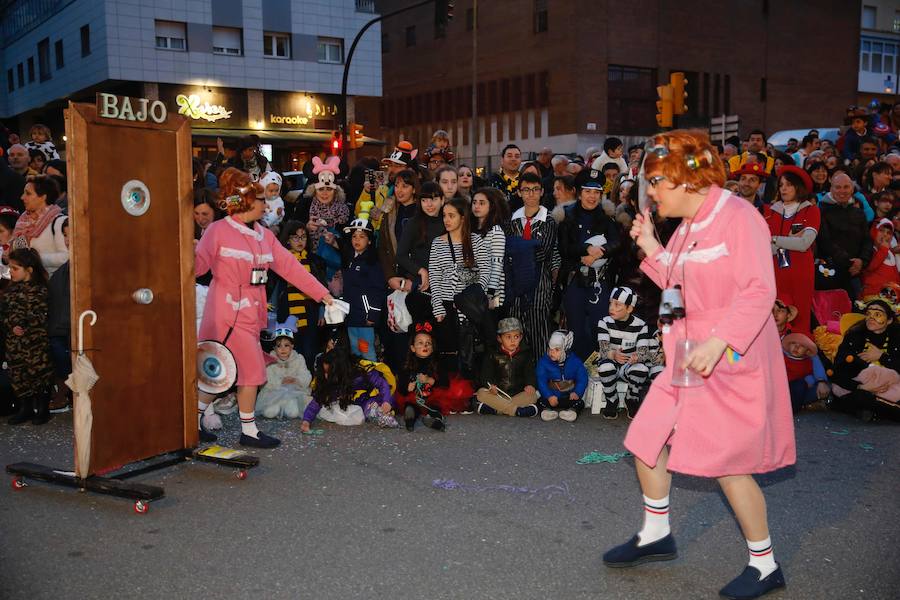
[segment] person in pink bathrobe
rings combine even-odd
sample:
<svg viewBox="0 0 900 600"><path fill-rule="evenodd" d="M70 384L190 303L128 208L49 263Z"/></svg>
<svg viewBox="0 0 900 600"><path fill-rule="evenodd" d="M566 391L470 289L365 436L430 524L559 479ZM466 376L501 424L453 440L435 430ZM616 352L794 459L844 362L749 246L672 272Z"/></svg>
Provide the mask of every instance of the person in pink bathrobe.
<svg viewBox="0 0 900 600"><path fill-rule="evenodd" d="M251 182L249 174L232 167L225 170L220 177L220 205L230 215L210 225L195 248L195 272L198 277L210 271L213 275L198 335L199 340L214 340L224 343L233 354L237 367L237 394L241 423L240 445L271 449L279 444L279 440L258 430L255 421L255 407L258 388L266 382L266 363L259 336L267 323L267 302L264 275L270 269L315 301L331 304L332 296L278 241L272 232L255 222L265 214L266 206L259 184ZM215 396L201 392L197 406L201 416ZM200 427L201 442L215 441L215 436ZM252 282L255 270L257 281Z"/></svg>
<svg viewBox="0 0 900 600"><path fill-rule="evenodd" d="M671 472L717 479L734 512L749 547L750 561L742 573L719 592L727 598L755 598L785 585L781 567L775 562L767 522L765 499L752 474L769 472L795 463L796 455L790 397L779 338L771 310L776 294L769 230L754 206L722 189L725 179L724 166L704 132L674 131L658 135L648 142L644 170L649 195L661 216L684 219L665 249L658 241L649 208L636 217L630 233L646 256L640 269L663 290L681 286L686 316L663 328L663 343L668 360L664 371L657 377L625 437L625 447L634 454L637 474L644 497L644 527L629 541L603 554L607 567L630 567L648 561L675 559L677 553L668 518ZM702 376L702 384L696 387L674 387L673 372L686 368ZM677 344L687 338L698 343L678 365L674 364Z"/></svg>

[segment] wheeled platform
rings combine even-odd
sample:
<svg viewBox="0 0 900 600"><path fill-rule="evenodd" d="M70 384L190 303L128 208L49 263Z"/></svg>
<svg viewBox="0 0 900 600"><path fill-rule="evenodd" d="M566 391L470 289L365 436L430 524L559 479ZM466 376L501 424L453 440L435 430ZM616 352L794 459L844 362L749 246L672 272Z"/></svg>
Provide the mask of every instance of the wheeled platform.
<svg viewBox="0 0 900 600"><path fill-rule="evenodd" d="M134 500L134 511L139 514L144 514L149 511L150 502L156 501L166 496L163 487L130 482L126 480L140 475L192 460L217 464L222 466L238 469L236 476L240 481L247 478L249 469L255 468L260 462L258 457L247 454L242 451L215 445L206 448L198 449L188 449L159 456L121 468L114 472L102 476L94 475L83 479L76 476L74 472L55 469L42 465L24 462L7 465L6 472L12 475L12 486L14 490L21 490L28 486L27 480L33 480L93 493L107 495Z"/></svg>

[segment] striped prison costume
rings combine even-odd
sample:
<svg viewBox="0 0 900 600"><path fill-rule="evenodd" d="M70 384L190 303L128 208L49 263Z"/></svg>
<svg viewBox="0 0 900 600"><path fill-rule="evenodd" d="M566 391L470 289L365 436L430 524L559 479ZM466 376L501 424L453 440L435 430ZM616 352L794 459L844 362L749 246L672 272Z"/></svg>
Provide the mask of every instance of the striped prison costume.
<svg viewBox="0 0 900 600"><path fill-rule="evenodd" d="M604 389L604 393L607 398L615 398L617 382L623 381L629 384L629 397L634 398L640 386L646 382L649 376L649 368L648 363L652 357L650 352L652 338L644 321L632 314L626 320L618 321L609 316L603 318L598 324L599 354L601 358L598 362L598 374ZM607 357L612 350L617 350L629 356L637 355L637 362L621 364Z"/></svg>
<svg viewBox="0 0 900 600"><path fill-rule="evenodd" d="M537 213L530 219L531 239L541 240L536 250L537 285L532 299L521 297L514 299L508 306L508 316L518 318L523 325L525 338L537 362L546 352L550 336L555 327L551 320L550 310L552 306L553 292L552 272L560 269L561 259L558 249L557 223L551 218L546 208L541 206ZM523 238L527 220L523 209L519 209L513 215L506 228L507 237L517 236Z"/></svg>

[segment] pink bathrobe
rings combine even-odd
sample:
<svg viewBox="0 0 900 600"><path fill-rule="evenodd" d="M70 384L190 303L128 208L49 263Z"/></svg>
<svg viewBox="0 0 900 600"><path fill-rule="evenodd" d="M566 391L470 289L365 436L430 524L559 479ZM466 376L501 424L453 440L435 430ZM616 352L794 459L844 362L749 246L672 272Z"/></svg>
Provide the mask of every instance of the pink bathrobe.
<svg viewBox="0 0 900 600"><path fill-rule="evenodd" d="M708 477L768 472L796 462L794 430L786 373L779 338L772 314L776 292L768 226L751 204L714 186L691 224L686 219L667 245L643 261L641 268L659 287L665 287L669 265L682 247L668 285L683 285L687 318L675 322L663 337L667 367L655 380L625 439L625 447L647 464L654 467L664 445L670 444L669 471ZM730 344L719 363L701 387L676 388L671 385L676 341L687 337L702 342L715 335Z"/></svg>
<svg viewBox="0 0 900 600"><path fill-rule="evenodd" d="M266 382L266 364L259 337L260 332L267 324L266 285L250 285L252 267L270 268L292 285L317 302L329 292L277 240L272 232L255 222L253 229L229 217L210 224L196 247L195 272L198 277L211 270L213 275L197 339L222 341L228 336L226 344L234 356L238 369L237 386L259 386Z"/></svg>

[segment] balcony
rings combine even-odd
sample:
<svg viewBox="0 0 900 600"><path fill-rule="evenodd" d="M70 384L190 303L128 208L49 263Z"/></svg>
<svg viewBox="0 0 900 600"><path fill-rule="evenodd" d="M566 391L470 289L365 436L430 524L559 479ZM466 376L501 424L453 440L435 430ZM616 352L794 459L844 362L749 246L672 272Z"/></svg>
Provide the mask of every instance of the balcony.
<svg viewBox="0 0 900 600"><path fill-rule="evenodd" d="M371 13L373 14L376 13L376 4L375 0L355 0L356 12Z"/></svg>

